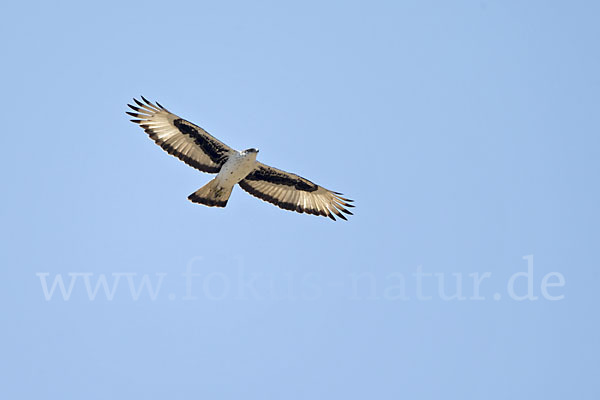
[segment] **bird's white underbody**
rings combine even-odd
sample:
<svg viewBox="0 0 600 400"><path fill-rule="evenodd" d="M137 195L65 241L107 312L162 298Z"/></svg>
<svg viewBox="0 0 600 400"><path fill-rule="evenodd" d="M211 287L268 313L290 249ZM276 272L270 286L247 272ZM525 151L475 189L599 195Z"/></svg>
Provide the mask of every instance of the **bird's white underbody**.
<svg viewBox="0 0 600 400"><path fill-rule="evenodd" d="M228 189L233 187L248 175L252 171L255 169L257 161L256 160L257 152L255 151L246 150L241 152L233 150L228 159L223 166L216 177L219 187L224 189Z"/></svg>

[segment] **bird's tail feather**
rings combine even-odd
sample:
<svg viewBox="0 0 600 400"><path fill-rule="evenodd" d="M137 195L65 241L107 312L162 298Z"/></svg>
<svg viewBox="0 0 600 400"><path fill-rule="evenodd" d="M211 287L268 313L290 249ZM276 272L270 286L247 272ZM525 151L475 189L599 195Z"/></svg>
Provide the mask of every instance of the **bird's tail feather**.
<svg viewBox="0 0 600 400"><path fill-rule="evenodd" d="M193 202L202 204L213 207L225 207L232 192L233 187L221 187L215 178L199 189L195 192L188 196L188 199Z"/></svg>

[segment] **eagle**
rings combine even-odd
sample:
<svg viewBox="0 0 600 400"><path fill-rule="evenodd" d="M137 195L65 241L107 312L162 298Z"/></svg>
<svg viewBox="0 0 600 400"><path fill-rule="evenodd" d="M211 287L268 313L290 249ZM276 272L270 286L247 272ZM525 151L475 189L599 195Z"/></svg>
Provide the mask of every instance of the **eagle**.
<svg viewBox="0 0 600 400"><path fill-rule="evenodd" d="M128 115L135 117L131 121L140 125L153 141L168 153L178 158L187 164L205 173L218 174L215 178L187 197L190 201L212 207L225 207L236 184L252 195L283 209L320 216L328 217L335 221L335 216L347 221L345 214L353 215L347 208L353 207L351 199L341 197L342 193L331 191L300 176L264 164L256 160L258 149L252 148L242 151L238 151L221 142L200 127L170 112L158 102L152 103L142 96L142 101L133 99L136 105L127 104L134 112L126 111Z"/></svg>

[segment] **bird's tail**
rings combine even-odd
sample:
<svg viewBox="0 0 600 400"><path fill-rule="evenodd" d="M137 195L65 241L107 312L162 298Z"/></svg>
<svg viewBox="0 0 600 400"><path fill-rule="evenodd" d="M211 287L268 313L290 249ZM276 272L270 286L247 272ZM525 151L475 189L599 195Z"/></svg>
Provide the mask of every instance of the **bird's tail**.
<svg viewBox="0 0 600 400"><path fill-rule="evenodd" d="M208 206L225 207L232 192L233 187L221 187L215 178L199 189L187 197L191 202L203 204Z"/></svg>

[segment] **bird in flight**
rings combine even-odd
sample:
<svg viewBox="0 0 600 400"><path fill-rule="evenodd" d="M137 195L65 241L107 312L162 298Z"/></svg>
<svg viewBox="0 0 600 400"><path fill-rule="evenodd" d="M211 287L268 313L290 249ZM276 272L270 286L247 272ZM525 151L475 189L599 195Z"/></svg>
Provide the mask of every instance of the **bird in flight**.
<svg viewBox="0 0 600 400"><path fill-rule="evenodd" d="M346 207L353 207L352 200L342 197L340 193L328 190L300 176L271 167L256 160L258 150L254 148L238 151L226 145L198 126L170 112L157 102L153 104L142 96L142 101L133 98L136 105L127 105L136 112L126 112L133 117L131 121L140 125L153 141L170 154L180 159L189 165L203 172L218 174L215 178L187 198L193 202L216 207L225 207L235 185L239 184L241 188L252 195L277 206L283 209L320 216L328 217L335 221L335 216L347 220L343 213L353 215Z"/></svg>

